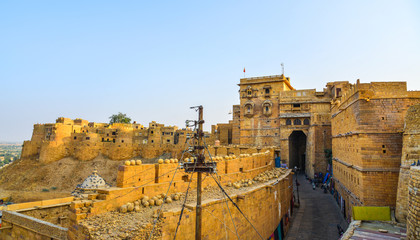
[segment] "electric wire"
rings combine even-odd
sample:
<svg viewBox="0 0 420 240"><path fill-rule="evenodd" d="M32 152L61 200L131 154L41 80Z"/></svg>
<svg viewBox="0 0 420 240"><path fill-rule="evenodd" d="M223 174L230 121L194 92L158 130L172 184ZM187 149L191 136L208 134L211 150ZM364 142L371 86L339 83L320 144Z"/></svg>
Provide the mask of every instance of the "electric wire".
<svg viewBox="0 0 420 240"><path fill-rule="evenodd" d="M240 239L235 222L234 221L232 214L230 210L229 205L227 199L225 195L222 190L222 194L223 196L228 210L232 223L234 227L237 238L238 239ZM204 140L204 145L208 152L210 160L214 162L214 160L212 158L211 154L205 141L205 138ZM224 214L223 211L222 213ZM217 172L216 173L217 175Z"/></svg>
<svg viewBox="0 0 420 240"><path fill-rule="evenodd" d="M168 194L173 181L175 177L177 171L180 167L181 165L181 161L180 163L175 171L175 172L169 185L163 201L163 203L160 208L158 212L158 215L155 221L154 222L153 227L148 239L150 240L154 232L155 227L159 219L160 215L162 209L164 204L165 204L167 197ZM187 143L189 146L188 139L188 138L187 138L184 144L184 147ZM183 159L183 156L185 152L185 149L182 154L181 159ZM194 171L195 169L196 161L194 165ZM195 124L194 131L196 130L196 126ZM191 183L192 179L192 177L190 181L189 185Z"/></svg>
<svg viewBox="0 0 420 240"><path fill-rule="evenodd" d="M192 178L196 165L196 161L193 168L193 171L191 173L190 180L187 187L186 193L182 207L179 219L177 225L176 229L173 240L177 239L176 238L176 237L180 224L183 214L185 207L186 202L187 200L190 187L190 185L192 181L193 178Z"/></svg>
<svg viewBox="0 0 420 240"><path fill-rule="evenodd" d="M163 200L163 202L158 211L157 217L154 222L153 227L148 239L150 240L154 232L155 227L157 223L159 220L162 210L163 207L165 203L168 196L169 191L172 185L172 183L175 177L177 170L180 168L181 164L180 162L175 170L174 174L173 175L170 183L166 192L165 196ZM183 158L184 152L184 150L181 156L181 160ZM184 143L184 147L186 143L187 143L188 139L186 139L186 142Z"/></svg>
<svg viewBox="0 0 420 240"><path fill-rule="evenodd" d="M253 228L257 233L260 237L260 238L264 240L264 239L252 223L241 210L238 205L234 202L226 192L219 182L214 176L215 175L211 174L212 177L219 187L224 195L226 195L228 198L232 203L244 217L251 225ZM207 144L204 144L208 152L211 159L211 155L209 149L208 150ZM218 176L217 172L214 173Z"/></svg>
<svg viewBox="0 0 420 240"><path fill-rule="evenodd" d="M234 231L226 225L226 224L225 220L222 221L221 219L216 217L216 216L213 215L213 213L204 208L203 210L209 213L210 215L211 216L220 222L224 225L225 229L227 229L233 233L234 235L235 233L235 231ZM226 239L228 239L228 235L226 235Z"/></svg>
<svg viewBox="0 0 420 240"><path fill-rule="evenodd" d="M239 207L230 197L223 188L218 181L213 175L212 173L211 175L219 187L222 191L229 199L232 203L238 210L243 216L251 225L253 228L257 233L260 237L260 238L264 240L264 239L252 223L246 216Z"/></svg>

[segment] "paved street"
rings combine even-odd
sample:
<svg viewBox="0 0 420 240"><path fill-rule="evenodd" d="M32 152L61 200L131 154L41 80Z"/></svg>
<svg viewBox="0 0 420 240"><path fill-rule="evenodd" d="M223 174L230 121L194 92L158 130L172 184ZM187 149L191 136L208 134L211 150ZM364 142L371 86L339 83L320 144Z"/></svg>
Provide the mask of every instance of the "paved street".
<svg viewBox="0 0 420 240"><path fill-rule="evenodd" d="M300 202L300 207L294 209L294 215L292 219L291 227L285 239L288 240L303 240L307 239L316 240L337 240L339 237L336 225L340 224L343 229L346 230L347 224L341 214L338 206L330 193L324 193L322 189L318 188L313 191L311 184L306 180L304 175L299 175L298 180L300 184L299 188Z"/></svg>

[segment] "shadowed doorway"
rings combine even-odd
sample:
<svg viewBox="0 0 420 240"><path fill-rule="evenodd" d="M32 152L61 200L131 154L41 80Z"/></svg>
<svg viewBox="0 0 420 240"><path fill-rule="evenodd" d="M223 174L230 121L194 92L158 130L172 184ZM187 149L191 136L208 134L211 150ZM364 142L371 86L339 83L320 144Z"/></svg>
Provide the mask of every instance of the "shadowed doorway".
<svg viewBox="0 0 420 240"><path fill-rule="evenodd" d="M294 168L296 165L299 169L300 167L301 172L305 172L305 168L306 148L306 144L307 138L305 134L301 131L293 131L291 135L289 137L289 168Z"/></svg>

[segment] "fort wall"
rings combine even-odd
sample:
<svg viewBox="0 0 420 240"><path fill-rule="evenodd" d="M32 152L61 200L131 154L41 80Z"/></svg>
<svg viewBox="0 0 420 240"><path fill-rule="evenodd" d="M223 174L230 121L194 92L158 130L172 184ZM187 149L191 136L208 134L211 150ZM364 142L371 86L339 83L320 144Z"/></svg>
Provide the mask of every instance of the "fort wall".
<svg viewBox="0 0 420 240"><path fill-rule="evenodd" d="M375 206L395 206L398 183L399 168L401 161L402 145L404 126L404 117L409 107L420 102L420 92L407 92L405 82L377 82L362 84L358 82L345 92L341 98L334 101L331 111L332 125L332 137L334 178L338 192L343 199L343 203L349 220L351 213L351 207L360 205Z"/></svg>
<svg viewBox="0 0 420 240"><path fill-rule="evenodd" d="M290 217L291 200L293 183L291 175L287 174L279 178L279 181L271 185L266 185L250 191L240 196L232 196L233 199L265 240L272 234L279 224L281 220L286 220L283 228L287 233L289 226L288 217ZM227 221L228 231L219 219L223 219L225 214L228 217L229 213L224 200L213 201L203 203L203 217L207 221L203 221L202 230L203 239L214 239L215 236L221 236L218 238L237 239L234 229L235 229L231 221ZM259 235L244 218L239 211L231 211L233 220L235 218L237 230L241 239L260 239ZM179 219L180 211L175 212L164 212L165 223L162 230L163 234L162 239L173 239L176 226ZM187 206L188 210L182 219L181 226L195 226L195 206ZM195 231L195 227L181 227L178 232L177 239L194 239ZM236 209L229 201L229 209ZM242 223L238 224L239 220Z"/></svg>
<svg viewBox="0 0 420 240"><path fill-rule="evenodd" d="M410 178L410 165L417 162L420 158L420 105L414 105L409 108L406 115L405 120L402 151L401 166L399 174L398 190L397 194L396 211L396 217L399 222L406 222L408 211L408 199L409 195L408 190L408 186Z"/></svg>
<svg viewBox="0 0 420 240"><path fill-rule="evenodd" d="M138 200L143 196L153 196L166 192L168 188L168 184L172 182L169 193L184 192L191 178L195 179L195 175L185 173L182 169L178 169L179 164L173 163L165 164L147 164L128 166L124 165L119 167L117 181L117 188L113 188L98 190L98 193L90 195L87 200L75 201L70 205L73 213L69 220L72 222L69 233L73 238L82 238L84 230L78 224L81 220L103 213L119 209L124 204ZM251 179L263 172L274 168L273 156L273 152L268 151L249 155L244 155L238 158L229 157L217 161L217 169L219 181L224 185L243 179ZM273 198L273 194L277 194L278 201L284 201L279 205L274 201L278 213L278 206L282 207L280 218L288 212L292 195L292 178L290 177L290 169L284 177L287 181L287 188L284 186L286 183L279 184L279 190L270 190L272 187L266 187L269 189L255 193L259 197L245 197L245 202L249 202L252 206L245 207L250 215L258 214L253 208L257 206L257 202L265 197L266 194L270 195L269 199ZM212 186L216 186L216 183L209 178L203 181L203 189ZM176 213L170 213L165 221L173 222L176 217ZM263 229L269 229L277 219L273 216L274 222L267 225L265 224L259 225ZM218 224L209 218L205 221L214 224ZM193 180L190 187L196 188L196 184ZM168 231L172 231L174 226L169 224ZM209 207L215 204L220 204L219 203L209 203ZM261 211L269 211L267 208ZM274 231L273 227L270 234ZM245 228L243 231L248 232ZM278 220L276 227L280 220ZM164 237L161 239L168 239ZM214 159L220 159L220 157Z"/></svg>
<svg viewBox="0 0 420 240"><path fill-rule="evenodd" d="M410 167L410 171L409 175L410 175L408 187L408 204L410 207L407 213L407 239L412 240L420 238L420 231L419 227L420 215L420 166L413 167Z"/></svg>

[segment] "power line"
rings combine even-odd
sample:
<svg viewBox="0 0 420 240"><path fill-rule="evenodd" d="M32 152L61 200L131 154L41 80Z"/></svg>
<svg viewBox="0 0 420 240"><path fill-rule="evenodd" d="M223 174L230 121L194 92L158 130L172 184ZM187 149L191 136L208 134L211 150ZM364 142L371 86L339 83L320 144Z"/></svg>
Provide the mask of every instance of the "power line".
<svg viewBox="0 0 420 240"><path fill-rule="evenodd" d="M175 171L170 183L168 187L167 191L163 200L163 201L162 205L161 205L157 215L158 215L155 221L154 222L153 227L148 239L150 240L152 235L153 235L154 230L156 225L158 221L163 207L165 203L168 196L169 191L172 185L172 183L175 177L177 171L180 167L181 164L178 164L178 166ZM184 152L184 150L181 156L181 160L183 158ZM187 140L186 141L187 143ZM184 145L185 147L185 144Z"/></svg>
<svg viewBox="0 0 420 240"><path fill-rule="evenodd" d="M180 224L183 214L185 207L186 202L188 197L188 193L190 188L190 184L191 184L193 178L192 177L194 172L191 172L190 179L186 192L186 193L182 207L179 219L177 225L177 226L174 237L173 239L175 240L176 238L176 237ZM194 168L195 170L195 165Z"/></svg>
<svg viewBox="0 0 420 240"><path fill-rule="evenodd" d="M229 214L233 225L234 227L237 238L238 239L240 239L237 229L236 225L233 218L229 207L228 202L225 195L224 196L223 192L222 190L222 194L224 198ZM213 161L211 154L205 141L204 139L204 145L208 152L210 160ZM222 213L224 214L223 211ZM217 175L217 172L216 173Z"/></svg>
<svg viewBox="0 0 420 240"><path fill-rule="evenodd" d="M258 234L260 237L260 238L264 240L264 239L255 227L245 215L241 210L237 204L233 201L223 188L217 179L211 174L212 177L219 187L224 195L226 195L228 198L232 203L239 211L244 217L251 225ZM211 160L211 155L206 143L205 144L205 139L204 141L204 145L207 150L209 154ZM216 171L215 173L217 175L218 175Z"/></svg>
<svg viewBox="0 0 420 240"><path fill-rule="evenodd" d="M260 238L264 240L264 239L252 223L241 210L237 204L233 201L223 188L213 175L212 173L211 175L219 187L222 191L228 198L232 203L244 217L251 225L253 228L257 233L260 237Z"/></svg>

